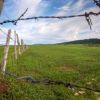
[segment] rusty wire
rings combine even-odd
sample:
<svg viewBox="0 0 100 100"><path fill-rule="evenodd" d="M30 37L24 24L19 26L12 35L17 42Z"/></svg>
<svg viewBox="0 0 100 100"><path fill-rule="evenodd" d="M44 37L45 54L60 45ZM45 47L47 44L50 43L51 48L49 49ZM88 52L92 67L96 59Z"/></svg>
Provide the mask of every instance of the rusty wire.
<svg viewBox="0 0 100 100"><path fill-rule="evenodd" d="M29 20L36 19L34 20L41 19L64 19L68 18L81 17L85 17L85 18L87 22L90 27L91 30L92 28L92 21L90 17L92 15L96 16L100 15L100 11L96 13L94 12L86 12L83 14L78 15L64 16L36 16L25 18L23 18L26 13L27 13L28 9L28 7L21 15L20 17L17 18L19 19L7 20L0 22L1 25L8 23L13 23L15 25L19 22L17 21L25 20ZM100 0L93 0L95 4L99 7L100 7Z"/></svg>
<svg viewBox="0 0 100 100"><path fill-rule="evenodd" d="M36 19L34 20L41 19L65 19L70 18L81 17L85 17L88 24L89 24L91 30L92 22L92 21L90 17L91 15L96 16L100 15L100 12L95 12L97 13L93 12L86 12L83 14L78 15L64 16L35 16L27 18L21 18L25 15L26 11L27 13L28 7L25 12L17 19L11 20L6 20L2 22L0 22L1 26L2 25L6 23L13 23L15 25L19 22L17 21L28 20Z"/></svg>

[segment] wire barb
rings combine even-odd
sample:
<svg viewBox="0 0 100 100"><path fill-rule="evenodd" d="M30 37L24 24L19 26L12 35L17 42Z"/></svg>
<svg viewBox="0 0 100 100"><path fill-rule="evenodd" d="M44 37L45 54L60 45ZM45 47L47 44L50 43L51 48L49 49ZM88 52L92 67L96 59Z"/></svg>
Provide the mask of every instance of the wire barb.
<svg viewBox="0 0 100 100"><path fill-rule="evenodd" d="M85 11L85 16L86 20L90 27L90 30L93 28L91 27L92 25L92 21L88 13L86 12Z"/></svg>
<svg viewBox="0 0 100 100"><path fill-rule="evenodd" d="M18 21L19 20L27 13L28 9L29 8L27 8L24 13L22 13L20 17L12 23L14 24L15 25L16 25Z"/></svg>

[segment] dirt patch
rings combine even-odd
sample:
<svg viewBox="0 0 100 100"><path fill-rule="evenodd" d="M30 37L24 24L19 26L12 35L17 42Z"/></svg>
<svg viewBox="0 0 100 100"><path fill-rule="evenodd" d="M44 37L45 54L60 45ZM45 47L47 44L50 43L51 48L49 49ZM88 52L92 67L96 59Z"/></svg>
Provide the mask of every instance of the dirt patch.
<svg viewBox="0 0 100 100"><path fill-rule="evenodd" d="M54 70L63 72L68 71L74 72L78 72L78 70L74 67L70 65L61 65L63 66L55 67Z"/></svg>
<svg viewBox="0 0 100 100"><path fill-rule="evenodd" d="M9 92L8 91L8 84L5 82L0 80L0 94L3 93Z"/></svg>

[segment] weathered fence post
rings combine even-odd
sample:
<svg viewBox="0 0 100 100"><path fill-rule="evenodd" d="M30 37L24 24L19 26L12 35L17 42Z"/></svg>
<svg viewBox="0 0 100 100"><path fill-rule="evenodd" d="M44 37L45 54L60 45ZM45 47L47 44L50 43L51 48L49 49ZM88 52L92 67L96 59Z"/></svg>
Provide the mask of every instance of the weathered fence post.
<svg viewBox="0 0 100 100"><path fill-rule="evenodd" d="M23 48L25 52L26 50L26 45L24 43Z"/></svg>
<svg viewBox="0 0 100 100"><path fill-rule="evenodd" d="M18 49L18 53L20 56L21 52L20 43L18 34L16 34L17 38Z"/></svg>
<svg viewBox="0 0 100 100"><path fill-rule="evenodd" d="M21 40L21 49L22 49L21 53L23 53L24 49L24 43L22 38Z"/></svg>
<svg viewBox="0 0 100 100"><path fill-rule="evenodd" d="M14 43L14 54L16 60L17 58L17 45L16 44L17 40L16 42L17 35L15 30L14 35L15 36Z"/></svg>
<svg viewBox="0 0 100 100"><path fill-rule="evenodd" d="M25 50L27 50L27 45L25 45Z"/></svg>
<svg viewBox="0 0 100 100"><path fill-rule="evenodd" d="M11 30L8 30L7 39L6 40L6 44L4 48L4 55L2 65L2 71L5 75L5 73L7 62L8 55L9 49L10 40L11 34Z"/></svg>

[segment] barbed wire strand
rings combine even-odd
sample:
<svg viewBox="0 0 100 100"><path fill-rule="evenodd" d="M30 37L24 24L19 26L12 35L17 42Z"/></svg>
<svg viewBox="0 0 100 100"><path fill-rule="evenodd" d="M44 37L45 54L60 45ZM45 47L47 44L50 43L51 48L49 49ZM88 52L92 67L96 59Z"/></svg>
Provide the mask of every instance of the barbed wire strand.
<svg viewBox="0 0 100 100"><path fill-rule="evenodd" d="M4 31L4 30L0 28L0 31L7 36L8 33ZM9 38L13 41L15 40L11 37Z"/></svg>
<svg viewBox="0 0 100 100"><path fill-rule="evenodd" d="M100 15L100 12L87 12L89 13L85 12L86 13L78 15L64 16L35 16L27 18L21 18L25 15L26 11L27 13L28 7L25 12L16 20L17 19L11 20L6 20L2 22L0 22L1 26L2 25L6 23L13 23L15 26L18 22L19 21L29 20L36 19L34 20L41 19L64 19L68 18L81 17L85 17L88 24L89 24L91 30L92 28L91 29L92 23L92 21L90 17L90 16L94 15L92 16L96 16Z"/></svg>
<svg viewBox="0 0 100 100"><path fill-rule="evenodd" d="M76 85L78 84L67 83L63 81L57 80L46 79L42 80L35 80L31 77L33 76L25 76L19 77L16 75L10 72L6 71L6 73L5 71L6 75L11 76L18 80L22 80L31 81L31 83L35 84L40 83L47 85L64 85L66 87L71 89L76 88L81 88L92 91L96 92L100 92L100 89L94 89L87 87Z"/></svg>

